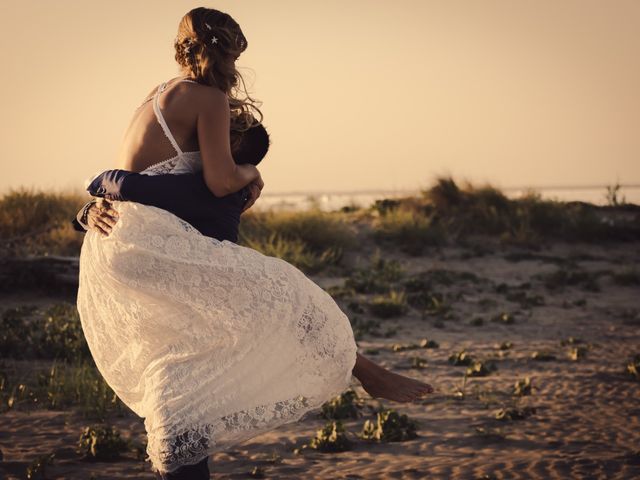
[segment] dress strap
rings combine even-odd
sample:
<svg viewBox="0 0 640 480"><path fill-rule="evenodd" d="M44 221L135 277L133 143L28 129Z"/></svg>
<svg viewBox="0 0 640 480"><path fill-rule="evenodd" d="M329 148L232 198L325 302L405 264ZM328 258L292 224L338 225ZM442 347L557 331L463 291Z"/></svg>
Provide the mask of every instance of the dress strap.
<svg viewBox="0 0 640 480"><path fill-rule="evenodd" d="M165 135L169 140L180 157L183 153L176 141L169 128L163 116L158 103L159 94L165 90L167 86L167 82L163 82L157 90L154 96L153 103L153 107L155 115L163 130Z"/></svg>

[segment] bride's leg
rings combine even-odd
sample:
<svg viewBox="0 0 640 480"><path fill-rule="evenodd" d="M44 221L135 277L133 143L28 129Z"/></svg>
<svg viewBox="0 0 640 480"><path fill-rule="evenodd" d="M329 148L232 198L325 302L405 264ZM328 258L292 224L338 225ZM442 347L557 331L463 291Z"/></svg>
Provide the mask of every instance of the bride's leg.
<svg viewBox="0 0 640 480"><path fill-rule="evenodd" d="M428 384L402 375L396 374L384 368L358 353L357 358L352 373L361 383L366 392L374 398L380 397L399 402L408 402L419 398L429 393L433 393L433 388Z"/></svg>

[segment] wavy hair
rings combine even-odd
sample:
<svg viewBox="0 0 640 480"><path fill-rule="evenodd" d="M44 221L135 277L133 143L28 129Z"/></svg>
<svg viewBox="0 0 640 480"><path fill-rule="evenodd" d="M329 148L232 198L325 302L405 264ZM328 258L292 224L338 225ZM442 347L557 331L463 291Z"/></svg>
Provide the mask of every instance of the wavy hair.
<svg viewBox="0 0 640 480"><path fill-rule="evenodd" d="M263 115L258 106L262 103L251 97L247 91L243 77L235 66L235 61L249 44L238 23L229 14L213 9L200 7L190 10L180 21L174 44L175 50L175 59L183 71L199 83L219 88L228 95L230 105L231 131L243 132L256 125L262 123ZM232 149L237 148L239 140L237 136L232 138Z"/></svg>

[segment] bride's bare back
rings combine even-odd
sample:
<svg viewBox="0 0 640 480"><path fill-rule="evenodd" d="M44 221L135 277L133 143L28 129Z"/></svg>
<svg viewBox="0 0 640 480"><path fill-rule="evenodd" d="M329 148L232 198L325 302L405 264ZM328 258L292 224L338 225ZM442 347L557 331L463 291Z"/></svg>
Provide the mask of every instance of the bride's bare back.
<svg viewBox="0 0 640 480"><path fill-rule="evenodd" d="M158 162L175 156L176 152L165 134L153 111L153 96L159 87L155 87L135 112L131 121L125 133L117 159L116 168L138 172ZM208 88L189 82L181 82L176 78L169 81L167 88L161 94L158 101L163 116L181 149L186 152L200 150L197 133L198 104L202 96L201 89Z"/></svg>
<svg viewBox="0 0 640 480"><path fill-rule="evenodd" d="M178 149L174 147L163 131L159 121L163 117L181 152L199 152L202 162L202 169L206 185L215 196L221 197L238 191L253 181L257 181L262 189L263 184L258 171L253 165L236 165L231 153L230 138L230 109L228 95L217 88L185 81L175 78L168 82L157 97L160 112L157 119L151 101L158 88L152 91L146 100L137 110L125 134L116 164L117 168L139 172L156 163L175 157Z"/></svg>

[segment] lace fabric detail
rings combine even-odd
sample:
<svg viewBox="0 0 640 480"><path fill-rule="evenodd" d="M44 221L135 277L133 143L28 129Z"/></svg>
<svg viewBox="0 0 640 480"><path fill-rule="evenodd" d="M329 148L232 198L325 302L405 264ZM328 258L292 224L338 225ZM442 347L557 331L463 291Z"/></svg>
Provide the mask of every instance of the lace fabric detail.
<svg viewBox="0 0 640 480"><path fill-rule="evenodd" d="M79 285L77 305L84 333L99 371L123 402L144 419L148 437L147 452L155 470L168 473L287 423L294 422L349 387L357 349L349 319L328 294L294 266L285 261L225 240L221 241L202 235L191 225L163 209L130 202L112 202L121 215L110 235L104 238L92 231L86 233L81 251ZM169 167L156 165L151 174Z"/></svg>
<svg viewBox="0 0 640 480"><path fill-rule="evenodd" d="M141 174L149 175L172 174L194 173L198 171L202 170L202 163L201 156L199 151L194 151L190 152L183 152L180 154L152 165L141 171Z"/></svg>
<svg viewBox="0 0 640 480"><path fill-rule="evenodd" d="M153 96L153 109L157 120L160 125L165 136L169 141L178 155L156 163L143 170L141 173L149 175L193 173L202 169L202 161L199 151L183 152L167 124L160 107L159 102L159 96L168 87L168 82L163 82L158 88L156 92ZM192 80L183 78L177 82L183 82L198 83Z"/></svg>

